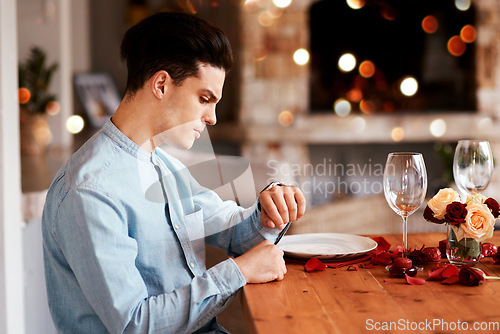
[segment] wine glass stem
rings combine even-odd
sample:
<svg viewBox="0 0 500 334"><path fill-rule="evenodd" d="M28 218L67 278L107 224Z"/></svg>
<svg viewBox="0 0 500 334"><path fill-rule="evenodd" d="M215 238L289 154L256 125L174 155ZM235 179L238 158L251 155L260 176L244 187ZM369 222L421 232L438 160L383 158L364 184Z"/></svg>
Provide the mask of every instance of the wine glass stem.
<svg viewBox="0 0 500 334"><path fill-rule="evenodd" d="M402 220L403 226L402 226L403 244L403 257L406 257L407 245L407 223L408 215L404 214L402 216Z"/></svg>

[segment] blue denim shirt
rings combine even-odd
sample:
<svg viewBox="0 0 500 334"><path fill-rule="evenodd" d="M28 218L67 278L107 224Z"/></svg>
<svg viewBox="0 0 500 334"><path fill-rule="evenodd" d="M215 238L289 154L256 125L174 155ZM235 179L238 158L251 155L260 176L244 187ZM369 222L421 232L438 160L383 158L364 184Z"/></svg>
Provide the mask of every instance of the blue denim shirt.
<svg viewBox="0 0 500 334"><path fill-rule="evenodd" d="M229 201L223 202L214 192L200 186L181 163L157 147L153 153L148 153L133 142L108 121L103 128L76 152L57 174L48 192L42 220L45 271L49 306L56 328L62 333L169 333L214 332L218 327L215 317L228 303L235 292L246 283L234 260L228 259L207 270L205 266L205 243L223 249L230 255L239 255L266 238L273 241L280 231L261 227L260 213L256 205L246 210Z"/></svg>

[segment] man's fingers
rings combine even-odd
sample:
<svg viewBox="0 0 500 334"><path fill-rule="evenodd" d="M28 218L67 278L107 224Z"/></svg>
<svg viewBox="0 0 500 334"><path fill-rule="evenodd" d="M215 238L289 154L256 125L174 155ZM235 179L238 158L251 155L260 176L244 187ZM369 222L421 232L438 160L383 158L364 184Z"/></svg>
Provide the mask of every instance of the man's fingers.
<svg viewBox="0 0 500 334"><path fill-rule="evenodd" d="M273 198L270 193L263 193L260 200L261 206L265 211L270 220L277 226L284 225L283 221L282 220L281 215L275 203Z"/></svg>
<svg viewBox="0 0 500 334"><path fill-rule="evenodd" d="M305 198L303 194L299 189L298 191L294 192L294 197L295 201L297 204L297 219L301 218L304 214L306 209L306 202Z"/></svg>
<svg viewBox="0 0 500 334"><path fill-rule="evenodd" d="M286 204L288 212L288 221L294 221L298 219L298 205L295 199L294 192L292 191L287 191L284 193L284 197Z"/></svg>
<svg viewBox="0 0 500 334"><path fill-rule="evenodd" d="M264 209L262 209L261 214L261 221L265 227L272 228L276 227L275 226L275 225L269 217Z"/></svg>

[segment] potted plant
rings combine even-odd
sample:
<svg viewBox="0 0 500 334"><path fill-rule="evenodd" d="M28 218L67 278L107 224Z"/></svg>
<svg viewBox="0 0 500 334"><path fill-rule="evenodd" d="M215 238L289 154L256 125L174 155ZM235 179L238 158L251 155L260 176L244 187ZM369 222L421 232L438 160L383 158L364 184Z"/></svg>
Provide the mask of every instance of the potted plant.
<svg viewBox="0 0 500 334"><path fill-rule="evenodd" d="M50 141L51 136L47 120L47 113L51 113L59 109L59 105L56 101L56 96L49 92L49 87L52 77L58 66L56 63L49 65L46 64L46 54L40 47L33 47L30 51L29 57L23 62L19 64L19 90L20 116L21 150L21 154L35 155L45 153L45 149Z"/></svg>

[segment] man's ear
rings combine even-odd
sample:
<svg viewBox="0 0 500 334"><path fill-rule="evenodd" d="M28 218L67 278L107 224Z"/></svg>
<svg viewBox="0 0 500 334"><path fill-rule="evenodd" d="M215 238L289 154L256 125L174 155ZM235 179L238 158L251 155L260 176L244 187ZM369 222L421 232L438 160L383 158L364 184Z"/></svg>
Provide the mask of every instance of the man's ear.
<svg viewBox="0 0 500 334"><path fill-rule="evenodd" d="M159 99L163 98L167 91L169 85L172 81L171 77L170 76L167 71L163 70L159 70L161 71L156 72L151 79L151 89L154 96Z"/></svg>

